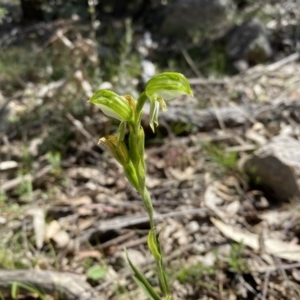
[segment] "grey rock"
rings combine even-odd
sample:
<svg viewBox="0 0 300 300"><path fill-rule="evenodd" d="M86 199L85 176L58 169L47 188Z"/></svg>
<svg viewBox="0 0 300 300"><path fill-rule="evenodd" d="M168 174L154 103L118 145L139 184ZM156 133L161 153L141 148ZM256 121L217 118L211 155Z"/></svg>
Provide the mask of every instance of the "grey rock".
<svg viewBox="0 0 300 300"><path fill-rule="evenodd" d="M271 141L256 151L253 156L246 160L243 164L243 169L259 184L265 188L278 200L300 199L300 141L297 140L289 136L283 135L272 138Z"/></svg>
<svg viewBox="0 0 300 300"><path fill-rule="evenodd" d="M140 251L133 249L127 249L128 256L132 263L136 266L138 266L143 264L146 262L146 258L145 257ZM123 251L118 254L117 255L117 261L120 265L124 266L128 266L129 265L126 254L124 251Z"/></svg>
<svg viewBox="0 0 300 300"><path fill-rule="evenodd" d="M218 31L219 35L222 35L221 32L226 32L226 27L232 18L235 11L235 3L231 0L175 0L167 5L165 11L165 15L163 23L161 27L161 33L169 35L184 36L184 35L196 33L196 31L200 31L206 33L213 31L213 30Z"/></svg>
<svg viewBox="0 0 300 300"><path fill-rule="evenodd" d="M148 81L150 79L155 75L156 71L154 64L149 60L145 59L141 61L142 75L141 73L143 84L146 84Z"/></svg>
<svg viewBox="0 0 300 300"><path fill-rule="evenodd" d="M234 68L239 72L241 73L246 71L249 67L249 65L247 61L243 59L238 59L240 60L236 60L233 64Z"/></svg>
<svg viewBox="0 0 300 300"><path fill-rule="evenodd" d="M228 36L227 53L229 57L233 60L245 60L249 62L256 63L260 63L266 60L272 56L272 50L267 32L263 24L259 20L255 19L236 27L232 29Z"/></svg>

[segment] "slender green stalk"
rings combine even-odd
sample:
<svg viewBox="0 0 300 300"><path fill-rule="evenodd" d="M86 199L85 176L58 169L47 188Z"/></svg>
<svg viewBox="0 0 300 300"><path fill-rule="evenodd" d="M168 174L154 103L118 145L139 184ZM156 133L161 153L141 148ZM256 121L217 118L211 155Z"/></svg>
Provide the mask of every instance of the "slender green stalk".
<svg viewBox="0 0 300 300"><path fill-rule="evenodd" d="M136 134L138 130L141 123L142 114L143 112L143 108L148 98L145 93L142 93L139 97L137 101L136 110L136 128L135 126Z"/></svg>
<svg viewBox="0 0 300 300"><path fill-rule="evenodd" d="M146 186L146 169L144 157L145 137L141 122L143 111L143 107L148 99L150 102L150 125L153 130L158 124L158 118L159 106L165 111L166 105L164 101L184 94L193 95L188 82L184 76L178 73L170 73L166 72L158 75L148 81L145 90L139 97L136 103L131 96L120 96L110 91L104 90L98 90L89 101L99 107L104 113L121 121L118 134L117 136L108 136L100 139L100 141L123 167L126 176L132 185L140 194L146 211L149 217L150 229L148 236L148 247L155 261L162 299L144 276L134 265L127 256L130 265L135 275L134 279L138 285L142 288L151 300L172 300L169 286L163 262L163 256L159 239L159 233L157 233L154 220L154 212L150 194ZM128 149L123 141L127 124L129 130Z"/></svg>

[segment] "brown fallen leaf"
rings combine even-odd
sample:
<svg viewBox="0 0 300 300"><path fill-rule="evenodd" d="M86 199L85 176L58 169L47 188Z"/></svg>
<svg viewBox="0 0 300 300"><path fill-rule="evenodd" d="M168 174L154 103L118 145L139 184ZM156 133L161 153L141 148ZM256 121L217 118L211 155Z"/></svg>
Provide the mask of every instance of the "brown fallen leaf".
<svg viewBox="0 0 300 300"><path fill-rule="evenodd" d="M237 228L226 224L214 218L211 218L212 223L227 237L239 243L242 243L247 246L257 251L260 249L259 235L250 233ZM265 250L267 253L283 259L300 262L300 245L290 244L277 239L265 238L263 242Z"/></svg>
<svg viewBox="0 0 300 300"><path fill-rule="evenodd" d="M93 217L89 218L79 218L78 221L78 227L79 231L82 231L87 229L88 228L92 227L92 225L94 225L97 220L97 218Z"/></svg>
<svg viewBox="0 0 300 300"><path fill-rule="evenodd" d="M17 168L18 167L18 163L15 161L2 161L4 162L0 162L0 171L4 171Z"/></svg>
<svg viewBox="0 0 300 300"><path fill-rule="evenodd" d="M60 231L61 227L58 221L57 220L53 220L48 224L47 225L45 235L45 239L48 240L49 240L54 236Z"/></svg>
<svg viewBox="0 0 300 300"><path fill-rule="evenodd" d="M178 168L174 168L170 167L169 169L168 167L168 175L170 175L170 177L180 181L187 180L191 179L193 176L195 171L193 167L188 167L184 170L182 170Z"/></svg>
<svg viewBox="0 0 300 300"><path fill-rule="evenodd" d="M219 204L223 204L224 200L217 195L216 193L219 182L214 182L207 187L205 192L204 195L204 202L205 206L214 212L219 218L224 219L226 218L226 214L222 209Z"/></svg>
<svg viewBox="0 0 300 300"><path fill-rule="evenodd" d="M36 247L40 250L43 246L45 234L45 217L44 210L39 208L31 208L27 213L33 217L33 228L34 230Z"/></svg>
<svg viewBox="0 0 300 300"><path fill-rule="evenodd" d="M73 199L69 199L71 205L72 204L74 206L78 206L91 204L93 202L91 198L87 195L83 195L83 196Z"/></svg>
<svg viewBox="0 0 300 300"><path fill-rule="evenodd" d="M79 258L79 259L92 258L102 258L103 255L98 251L96 250L82 250L84 251L79 251L75 253L75 256Z"/></svg>
<svg viewBox="0 0 300 300"><path fill-rule="evenodd" d="M57 248L64 248L69 244L70 240L69 234L65 231L63 230L59 230L52 238L52 239L56 244Z"/></svg>

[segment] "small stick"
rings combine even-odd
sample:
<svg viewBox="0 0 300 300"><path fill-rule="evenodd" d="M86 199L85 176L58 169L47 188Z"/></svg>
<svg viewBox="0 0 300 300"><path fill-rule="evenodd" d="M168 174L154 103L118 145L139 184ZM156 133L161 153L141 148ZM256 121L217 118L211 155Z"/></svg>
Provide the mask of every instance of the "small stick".
<svg viewBox="0 0 300 300"><path fill-rule="evenodd" d="M267 300L268 288L269 279L270 275L270 271L268 271L267 273L266 271L265 277L263 289L263 295L262 293L263 300Z"/></svg>
<svg viewBox="0 0 300 300"><path fill-rule="evenodd" d="M111 220L97 222L99 223L94 226L96 227L87 231L79 238L81 242L88 240L91 235L97 232L102 231L114 230L123 228L131 226L137 226L137 225L149 222L147 215L137 216L132 216L120 218L116 218ZM162 220L166 218L183 216L190 215L198 215L196 214L202 215L208 213L208 209L204 208L197 209L189 209L182 211L177 211L159 215L155 213L154 217L155 221Z"/></svg>
<svg viewBox="0 0 300 300"><path fill-rule="evenodd" d="M282 268L282 264L280 259L275 257L274 255L273 258L273 259L275 263L278 267L281 272L282 275L284 279L288 284L291 288L291 291L294 297L294 299L295 299L299 300L300 298L296 292L289 279L287 275L285 270Z"/></svg>
<svg viewBox="0 0 300 300"><path fill-rule="evenodd" d="M191 57L187 51L184 47L180 47L182 54L188 64L194 72L197 77L202 77L202 74L201 73L196 66L193 61Z"/></svg>
<svg viewBox="0 0 300 300"><path fill-rule="evenodd" d="M69 273L62 273L53 271L35 270L0 270L0 289L2 293L5 292L10 293L12 284L14 283L23 285L33 287L42 293L47 293L51 295L57 293L62 299L69 300L102 300L94 289L78 275Z"/></svg>
<svg viewBox="0 0 300 300"><path fill-rule="evenodd" d="M51 165L47 165L33 176L29 174L27 174L27 175L15 178L4 183L0 186L1 191L7 192L7 191L11 190L16 187L20 184L25 181L32 181L36 180L40 178L46 174L49 173L52 168Z"/></svg>

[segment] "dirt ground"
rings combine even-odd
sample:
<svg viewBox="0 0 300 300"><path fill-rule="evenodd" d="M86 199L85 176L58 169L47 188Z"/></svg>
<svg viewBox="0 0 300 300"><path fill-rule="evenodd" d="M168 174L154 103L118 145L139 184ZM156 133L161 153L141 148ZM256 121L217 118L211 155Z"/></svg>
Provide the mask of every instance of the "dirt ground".
<svg viewBox="0 0 300 300"><path fill-rule="evenodd" d="M71 24L58 22L52 35L40 43L22 44L21 50L15 46L3 51L0 97L0 294L3 299L81 299L147 299L134 282L124 252L125 247L133 261L147 275L153 286L157 286L153 261L147 248L148 221L139 195L131 188L118 164L98 143L100 137L117 131L117 124L103 115L97 108L86 102L97 88L110 88L120 93L131 89L135 98L138 92L134 60L120 64L114 78L98 83L97 78L108 64L105 60L99 66L97 45ZM170 110L160 115L160 124L155 135L149 129L147 111L143 119L146 135L147 186L152 196L157 226L161 231L160 237L174 299L192 300L227 299L233 300L252 299L300 299L300 199L279 200L251 179L241 167L243 160L278 135L286 134L300 141L300 70L299 53L295 52L263 65L256 65L240 74L194 78L191 68L187 72L195 97L181 97L167 103ZM123 54L127 59L130 51L123 44Z"/></svg>

